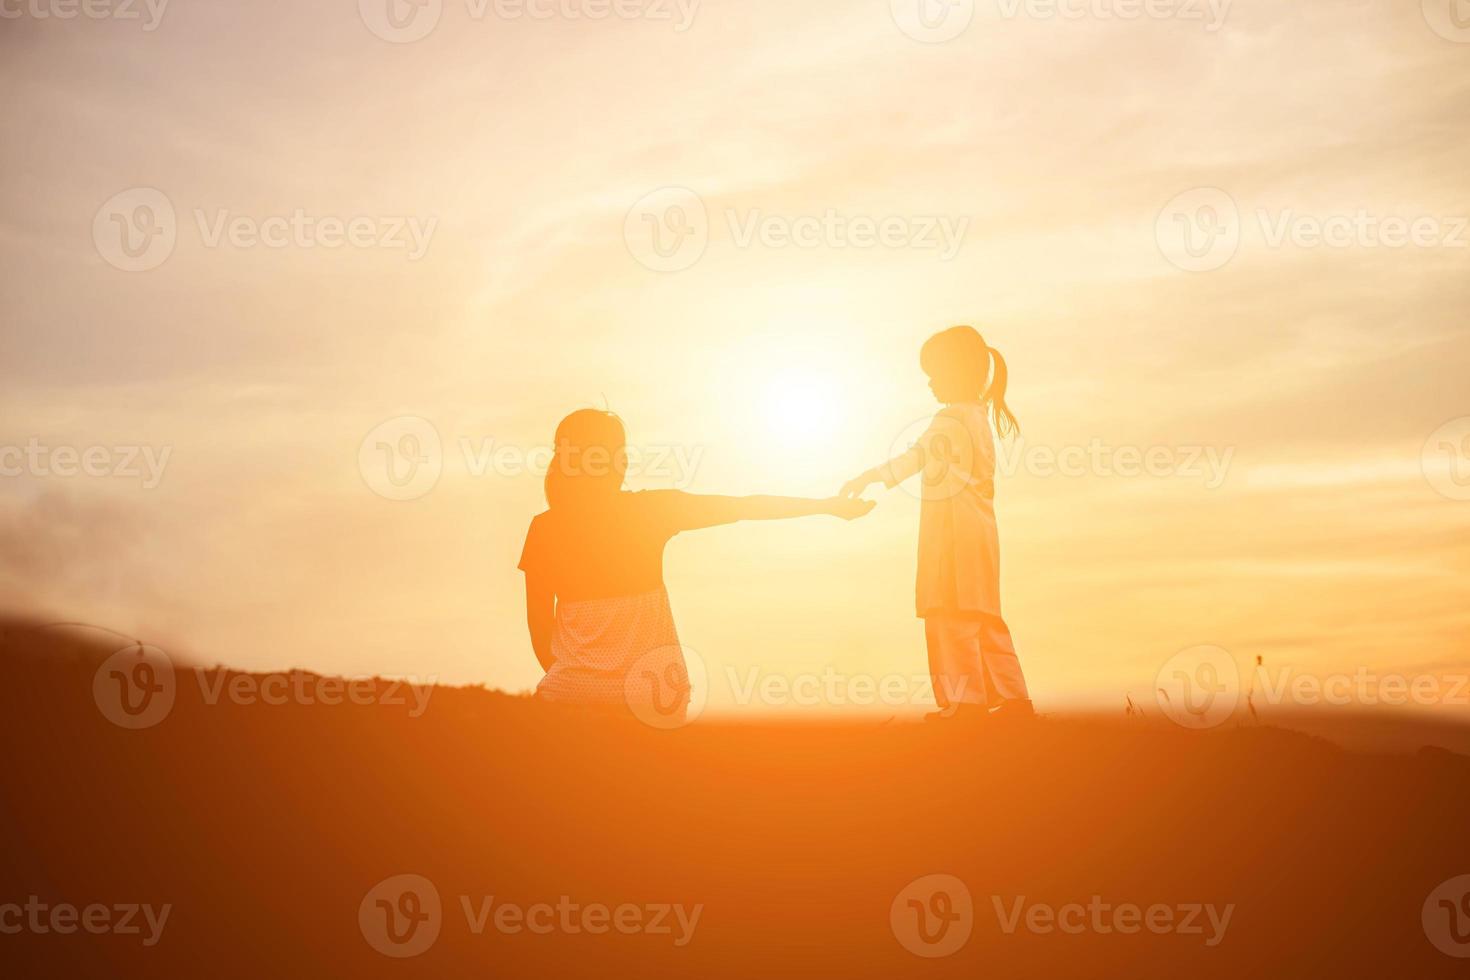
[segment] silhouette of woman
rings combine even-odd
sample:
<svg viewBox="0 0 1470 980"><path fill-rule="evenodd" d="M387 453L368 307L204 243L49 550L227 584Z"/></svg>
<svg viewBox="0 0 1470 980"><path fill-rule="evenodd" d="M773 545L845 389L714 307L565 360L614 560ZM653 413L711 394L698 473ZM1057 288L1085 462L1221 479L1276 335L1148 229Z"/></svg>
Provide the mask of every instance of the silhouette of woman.
<svg viewBox="0 0 1470 980"><path fill-rule="evenodd" d="M945 715L963 708L967 718L985 718L989 702L1000 701L1000 715L1029 717L1034 713L1009 629L1002 617L999 590L999 542L993 502L996 455L991 419L1002 437L1018 432L1016 419L1006 404L1007 364L972 326L957 326L932 336L921 348L920 363L935 397L944 407L909 451L852 479L842 489L843 496L857 497L871 484L881 482L890 488L922 472L916 599L917 615L924 619L927 651L936 700Z"/></svg>
<svg viewBox="0 0 1470 980"><path fill-rule="evenodd" d="M701 495L672 490L629 492L622 489L627 466L625 428L613 413L584 408L565 417L556 429L554 453L544 482L548 509L531 521L519 567L525 572L528 623L533 649L546 673L537 687L536 696L549 702L639 708L635 701L655 702L661 715L681 719L689 703L690 686L663 579L662 559L666 543L676 533L746 520L772 520L824 514L851 520L871 511L873 502L839 497L824 499L766 496L736 497ZM628 683L635 676L660 679L657 685Z"/></svg>

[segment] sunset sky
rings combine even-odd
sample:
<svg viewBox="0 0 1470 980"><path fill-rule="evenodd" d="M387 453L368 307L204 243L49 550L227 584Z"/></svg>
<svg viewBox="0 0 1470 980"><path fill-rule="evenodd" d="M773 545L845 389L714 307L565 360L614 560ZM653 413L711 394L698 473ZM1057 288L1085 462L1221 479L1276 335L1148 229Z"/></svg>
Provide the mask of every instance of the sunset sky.
<svg viewBox="0 0 1470 980"><path fill-rule="evenodd" d="M934 408L916 359L923 338L953 323L974 323L1008 360L1023 439L998 487L1005 605L1038 707L1151 697L1156 671L1177 651L1204 643L1313 673L1470 670L1470 229L1470 33L1446 5L1234 2L1214 31L1204 2L1154 3L1171 17L1102 17L1116 2L1071 3L1084 17L1043 17L1044 3L980 0L966 29L937 44L886 0L625 0L633 16L593 19L573 0L536 19L461 0L425 0L432 27L420 40L388 39L375 2L168 4L156 20L38 18L30 0L0 21L3 205L0 211L0 447L133 447L165 464L155 487L143 476L21 472L0 477L0 590L6 610L109 625L210 664L413 676L528 691L541 675L526 635L519 553L529 519L543 507L539 475L507 462L547 444L561 415L587 405L612 407L651 462L633 486L823 496L897 449ZM880 489L875 513L851 525L823 518L689 533L670 544L665 571L682 640L710 667L712 706L745 712L727 679L813 673L924 676L923 632L912 611L917 499ZM369 432L403 433L403 416L428 420L441 443L439 482L410 501L375 493ZM151 268L128 272L114 212L139 221L137 187L167 199L173 245ZM660 272L645 213L668 234L692 221L696 244ZM1182 251L1175 231L1205 234L1221 222L1238 249ZM1082 474L1052 472L1049 455L1086 453ZM1155 473L1130 475L1118 448L1156 459ZM1322 224L1348 230L1337 244L1313 238ZM1417 229L1418 240L1393 243L1393 222Z"/></svg>

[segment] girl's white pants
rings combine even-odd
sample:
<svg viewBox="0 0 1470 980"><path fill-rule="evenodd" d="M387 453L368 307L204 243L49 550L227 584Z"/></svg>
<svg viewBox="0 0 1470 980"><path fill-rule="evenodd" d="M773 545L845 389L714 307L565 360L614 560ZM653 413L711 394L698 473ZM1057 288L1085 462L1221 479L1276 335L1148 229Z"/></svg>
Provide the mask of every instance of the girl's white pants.
<svg viewBox="0 0 1470 980"><path fill-rule="evenodd" d="M1003 700L1028 699L1027 687L1009 629L1001 618L988 616L967 619L940 616L924 618L929 664L936 700L941 710L957 704L992 704Z"/></svg>

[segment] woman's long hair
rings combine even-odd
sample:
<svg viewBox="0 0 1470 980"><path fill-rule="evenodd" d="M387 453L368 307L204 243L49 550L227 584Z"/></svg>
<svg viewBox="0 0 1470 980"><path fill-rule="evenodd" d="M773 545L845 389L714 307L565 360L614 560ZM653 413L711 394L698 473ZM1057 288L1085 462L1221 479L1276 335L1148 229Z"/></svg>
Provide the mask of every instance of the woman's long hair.
<svg viewBox="0 0 1470 980"><path fill-rule="evenodd" d="M569 414L558 425L554 439L554 451L545 477L544 490L548 505L553 509L584 506L607 498L621 489L627 468L626 437L625 427L619 417L613 413L594 409L582 409Z"/></svg>
<svg viewBox="0 0 1470 980"><path fill-rule="evenodd" d="M1003 438L1019 433L1019 424L1005 401L1008 381L1008 372L1005 360L998 351L988 345L979 332L971 326L961 325L939 332L928 339L921 349L920 362L923 370L945 393L946 400L981 400L990 408L997 432Z"/></svg>

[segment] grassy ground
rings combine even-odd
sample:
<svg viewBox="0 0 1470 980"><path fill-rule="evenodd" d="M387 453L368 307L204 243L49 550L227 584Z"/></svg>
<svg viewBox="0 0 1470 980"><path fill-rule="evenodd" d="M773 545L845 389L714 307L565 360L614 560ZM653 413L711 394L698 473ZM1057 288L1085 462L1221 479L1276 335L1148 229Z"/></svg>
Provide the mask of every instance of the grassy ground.
<svg viewBox="0 0 1470 980"><path fill-rule="evenodd" d="M18 656L12 643L0 706L9 751L0 902L171 906L155 944L142 934L0 934L0 967L7 975L140 976L795 976L1462 976L1469 962L1437 951L1420 916L1427 897L1443 880L1470 872L1470 759L1442 751L1358 752L1300 732L1268 726L1202 732L1050 716L1028 727L987 730L917 725L696 724L677 731L545 711L530 702L476 689L435 689L419 714L414 704L249 704L207 694L229 676L178 671L173 708L154 726L130 731L107 720L94 697L95 656ZM1169 928L1128 932L1130 905ZM378 951L404 952L438 929L420 954L402 959ZM1047 928L1047 908L1074 926Z"/></svg>

